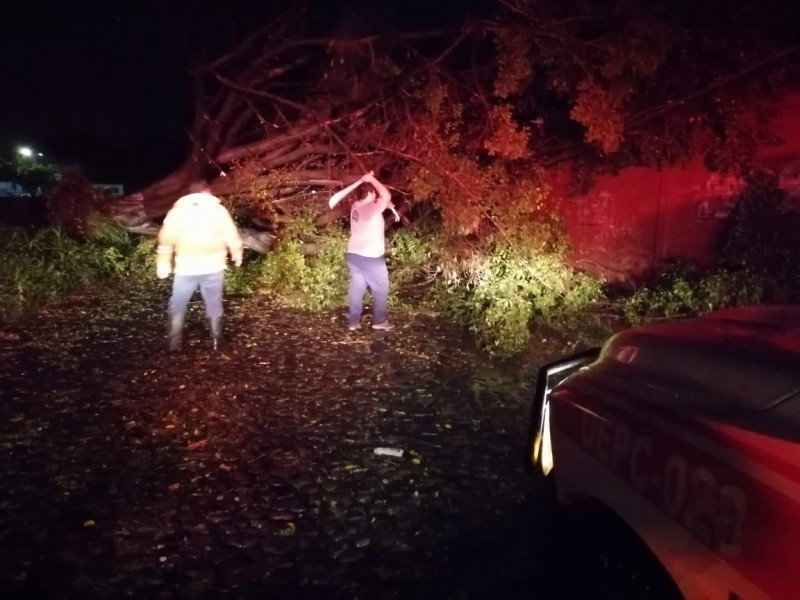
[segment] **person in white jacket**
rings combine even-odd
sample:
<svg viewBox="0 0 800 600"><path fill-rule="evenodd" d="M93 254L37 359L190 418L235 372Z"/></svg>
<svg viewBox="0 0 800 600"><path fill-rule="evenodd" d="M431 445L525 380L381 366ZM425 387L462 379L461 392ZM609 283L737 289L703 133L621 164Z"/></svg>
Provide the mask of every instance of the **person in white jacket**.
<svg viewBox="0 0 800 600"><path fill-rule="evenodd" d="M242 264L242 242L237 228L230 214L217 197L211 194L209 186L203 181L190 185L190 193L179 198L167 214L158 235L157 264L157 276L162 279L167 278L173 271L173 256L174 260L174 275L168 309L168 348L175 351L181 347L183 330L189 302L195 291L199 288L205 306L214 350L220 348L223 330L223 295L224 277L229 253L236 267Z"/></svg>
<svg viewBox="0 0 800 600"><path fill-rule="evenodd" d="M396 222L400 218L392 203L390 191L370 171L351 185L333 194L329 200L329 205L332 209L343 199L357 188L364 185L366 195L352 203L350 211L350 234L346 257L350 278L348 293L349 312L348 319L350 331L354 331L360 329L364 294L369 288L373 303L373 315L372 328L378 330L387 330L393 328L388 319L388 304L389 284L388 271L385 259L385 224L382 213L388 209L394 213Z"/></svg>

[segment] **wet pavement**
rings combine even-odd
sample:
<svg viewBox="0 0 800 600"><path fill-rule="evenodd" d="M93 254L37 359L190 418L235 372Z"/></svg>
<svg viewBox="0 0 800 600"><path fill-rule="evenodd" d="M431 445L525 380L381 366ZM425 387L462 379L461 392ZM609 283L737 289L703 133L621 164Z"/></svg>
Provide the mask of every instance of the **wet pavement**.
<svg viewBox="0 0 800 600"><path fill-rule="evenodd" d="M440 316L396 313L393 332L347 332L343 314L310 315L274 307L260 297L228 301L227 343L221 352L211 353L200 304L193 303L183 352L170 354L163 350L165 286L154 289L81 298L3 330L0 372L0 598L560 598L583 566L552 559L564 533L554 526L553 507L523 467L534 364L522 369L492 363ZM401 449L402 457L375 454L375 448Z"/></svg>

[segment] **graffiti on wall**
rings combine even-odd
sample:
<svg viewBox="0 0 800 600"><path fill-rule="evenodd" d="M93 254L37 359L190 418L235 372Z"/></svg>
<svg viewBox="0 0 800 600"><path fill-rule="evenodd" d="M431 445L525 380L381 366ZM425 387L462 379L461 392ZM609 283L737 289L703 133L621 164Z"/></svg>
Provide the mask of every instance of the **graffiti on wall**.
<svg viewBox="0 0 800 600"><path fill-rule="evenodd" d="M697 200L696 209L696 217L698 221L722 220L729 216L737 198L743 191L746 184L742 178L717 174L712 174L707 180L704 186L696 186L691 190ZM788 193L794 207L800 202L800 157L789 161L778 170L777 177L780 188Z"/></svg>
<svg viewBox="0 0 800 600"><path fill-rule="evenodd" d="M729 175L715 174L710 175L703 186L697 186L692 189L692 193L697 200L695 211L697 221L704 222L724 219L729 216L734 206L736 198L740 195L746 185L741 178Z"/></svg>

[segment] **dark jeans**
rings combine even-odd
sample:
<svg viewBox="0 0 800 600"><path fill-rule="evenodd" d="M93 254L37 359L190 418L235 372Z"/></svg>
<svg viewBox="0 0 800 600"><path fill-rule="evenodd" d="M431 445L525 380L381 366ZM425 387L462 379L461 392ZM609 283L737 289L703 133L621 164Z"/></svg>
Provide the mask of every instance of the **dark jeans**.
<svg viewBox="0 0 800 600"><path fill-rule="evenodd" d="M373 302L373 324L378 324L386 322L388 313L388 298L389 286L388 271L384 257L367 257L347 252L346 258L350 276L348 295L349 305L349 325L359 325L363 306L363 297L368 288L371 293Z"/></svg>
<svg viewBox="0 0 800 600"><path fill-rule="evenodd" d="M206 314L209 319L216 319L223 316L223 307L222 300L225 271L220 271L215 273L199 275L175 275L173 279L172 294L169 303L169 314L170 318L177 316L185 317L189 302L195 290L199 287L202 298L204 302Z"/></svg>

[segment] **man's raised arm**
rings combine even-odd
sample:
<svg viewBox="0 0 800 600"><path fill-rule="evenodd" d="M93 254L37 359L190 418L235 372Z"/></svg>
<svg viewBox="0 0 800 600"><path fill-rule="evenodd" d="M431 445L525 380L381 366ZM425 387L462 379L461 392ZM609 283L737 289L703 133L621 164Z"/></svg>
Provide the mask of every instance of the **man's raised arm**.
<svg viewBox="0 0 800 600"><path fill-rule="evenodd" d="M376 201L381 211L388 209L391 210L395 217L396 222L400 222L400 216L397 212L391 200L391 194L387 188L376 178L374 176L374 172L371 172L364 176L363 180L372 184L375 188L378 194L378 197Z"/></svg>
<svg viewBox="0 0 800 600"><path fill-rule="evenodd" d="M394 208L391 199L391 194L387 188L374 176L374 172L371 171L361 179L372 184L377 191L378 197L376 201L381 211L391 208L393 210Z"/></svg>
<svg viewBox="0 0 800 600"><path fill-rule="evenodd" d="M332 209L343 199L350 193L353 191L365 181L366 174L350 185L338 191L331 196L328 202L330 208Z"/></svg>

